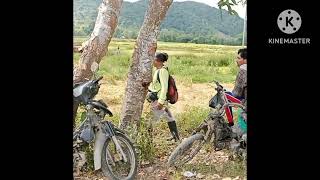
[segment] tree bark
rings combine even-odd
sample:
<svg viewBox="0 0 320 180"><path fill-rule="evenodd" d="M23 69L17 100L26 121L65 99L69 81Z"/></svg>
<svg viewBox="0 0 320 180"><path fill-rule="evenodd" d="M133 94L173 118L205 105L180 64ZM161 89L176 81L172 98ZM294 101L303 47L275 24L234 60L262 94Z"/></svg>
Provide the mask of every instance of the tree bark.
<svg viewBox="0 0 320 180"><path fill-rule="evenodd" d="M74 84L77 83L82 82L86 79L90 79L94 73L91 70L91 65L95 63L99 64L101 60L106 54L108 49L107 49L118 23L118 19L123 0L103 0L99 8L98 15L96 20L94 29L89 40L86 41L81 48L82 52L79 62L78 66L75 68L73 80Z"/></svg>
<svg viewBox="0 0 320 180"><path fill-rule="evenodd" d="M125 92L120 120L122 129L126 129L129 123L135 123L139 124L147 91L148 86L151 81L152 77L152 61L154 58L157 47L157 38L160 32L160 26L161 22L164 18L169 8L172 3L172 0L149 0L149 6L145 15L144 21L139 33L137 40L134 47L134 51L132 57L132 63L129 70Z"/></svg>

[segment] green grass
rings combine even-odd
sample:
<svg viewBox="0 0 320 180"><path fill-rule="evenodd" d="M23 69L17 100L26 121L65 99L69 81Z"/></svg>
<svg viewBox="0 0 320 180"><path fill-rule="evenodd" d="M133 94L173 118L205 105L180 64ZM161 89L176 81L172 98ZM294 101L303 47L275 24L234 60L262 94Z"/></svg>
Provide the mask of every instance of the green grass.
<svg viewBox="0 0 320 180"><path fill-rule="evenodd" d="M237 72L237 68L234 60L239 46L205 45L207 44L180 43L164 42L158 42L157 52L166 52L169 56L168 65L170 73L179 81L191 83L203 83L212 82L212 80L217 80L226 83L234 82L235 77ZM102 60L100 64L100 74L101 74L115 80L126 80L128 71L131 64L131 59L135 41L133 40L123 40L115 39L110 42L107 55ZM80 44L87 39L84 37L76 37L74 40L75 44ZM73 57L73 61L76 66L80 57L80 53L74 53ZM117 54L117 47L120 46L120 54Z"/></svg>
<svg viewBox="0 0 320 180"><path fill-rule="evenodd" d="M181 132L179 133L183 136L187 136L191 134L193 130L197 127L202 123L204 119L206 119L209 113L209 108L204 108L192 106L188 107L187 107L185 111L182 113L176 115L177 119L177 125L179 128Z"/></svg>

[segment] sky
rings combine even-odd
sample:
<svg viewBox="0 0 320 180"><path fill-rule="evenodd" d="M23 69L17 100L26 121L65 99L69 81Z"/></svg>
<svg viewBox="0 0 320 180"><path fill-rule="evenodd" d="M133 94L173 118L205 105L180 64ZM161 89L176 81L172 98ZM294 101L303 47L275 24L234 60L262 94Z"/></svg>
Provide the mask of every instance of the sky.
<svg viewBox="0 0 320 180"><path fill-rule="evenodd" d="M198 2L206 4L212 7L214 7L218 8L217 2L220 0L174 0L175 2L190 1ZM245 18L245 14L246 6L243 6L241 3L236 6L233 6L233 9L237 12L240 17L244 19ZM135 2L139 0L137 0L125 0L123 1Z"/></svg>

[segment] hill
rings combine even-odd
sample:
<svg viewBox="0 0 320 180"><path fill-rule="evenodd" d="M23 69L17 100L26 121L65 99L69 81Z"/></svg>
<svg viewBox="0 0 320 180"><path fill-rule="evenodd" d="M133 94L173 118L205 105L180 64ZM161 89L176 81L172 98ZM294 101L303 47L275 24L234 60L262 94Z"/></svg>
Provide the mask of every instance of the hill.
<svg viewBox="0 0 320 180"><path fill-rule="evenodd" d="M212 44L241 44L242 38L243 19L237 16L230 15L227 11L211 7L205 4L189 1L183 2L173 2L164 21L162 22L161 26L160 41L181 42L188 42ZM124 1L122 7L118 26L114 36L118 38L124 38L135 39L143 22L144 17L148 4L148 0L143 0L132 3ZM74 0L74 36L87 36L92 32L97 14L97 9L102 0Z"/></svg>

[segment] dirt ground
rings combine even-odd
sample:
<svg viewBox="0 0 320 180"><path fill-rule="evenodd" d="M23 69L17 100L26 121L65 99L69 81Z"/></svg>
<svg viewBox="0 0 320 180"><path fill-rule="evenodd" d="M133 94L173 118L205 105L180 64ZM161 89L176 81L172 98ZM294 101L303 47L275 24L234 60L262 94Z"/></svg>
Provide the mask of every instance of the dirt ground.
<svg viewBox="0 0 320 180"><path fill-rule="evenodd" d="M170 109L175 113L180 113L184 111L187 106L195 106L208 107L209 100L213 97L215 93L214 86L208 83L207 84L201 83L203 84L185 84L181 82L177 82L177 86L179 95L179 99L177 103L173 105L170 105ZM103 99L107 103L113 113L121 113L121 106L123 99L125 87L125 81L112 81L102 80L102 84L100 88L99 94L95 97L98 99ZM226 89L231 91L233 87L233 83L225 84L221 83L224 87Z"/></svg>

